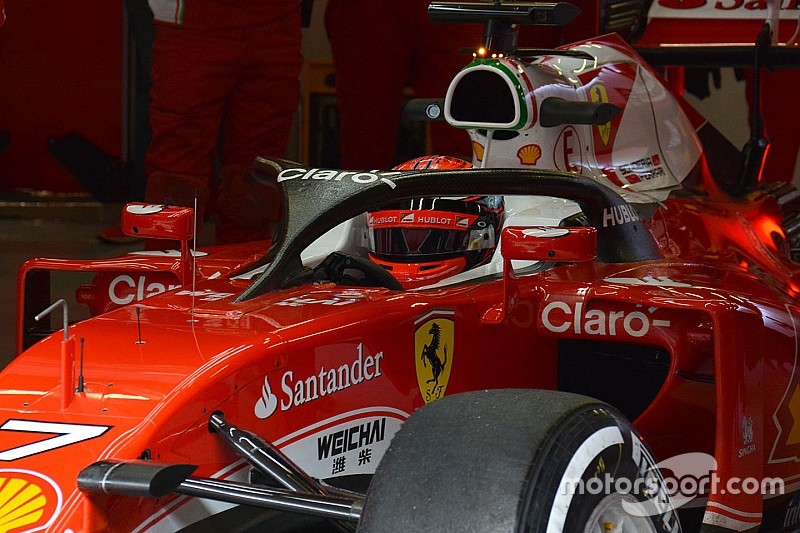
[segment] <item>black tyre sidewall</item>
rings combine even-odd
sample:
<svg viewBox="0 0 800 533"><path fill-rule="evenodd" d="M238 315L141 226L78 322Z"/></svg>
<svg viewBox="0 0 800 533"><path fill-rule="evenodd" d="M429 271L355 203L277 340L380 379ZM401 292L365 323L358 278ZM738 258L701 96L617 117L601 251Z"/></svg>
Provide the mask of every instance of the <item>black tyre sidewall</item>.
<svg viewBox="0 0 800 533"><path fill-rule="evenodd" d="M610 406L598 404L593 406L585 406L564 418L553 430L539 452L531 468L528 489L520 518L520 532L534 532L546 531L551 520L560 524L559 514L566 513L561 532L582 532L594 510L617 487L646 506L653 514L648 517L657 532L681 532L679 520L670 500L663 490L654 498L652 493L633 490L634 486L644 488L655 485L663 489L664 481L651 452L634 428L623 416ZM570 500L561 484L572 460L581 465L588 461L587 468L571 472L569 478L586 490L574 490Z"/></svg>

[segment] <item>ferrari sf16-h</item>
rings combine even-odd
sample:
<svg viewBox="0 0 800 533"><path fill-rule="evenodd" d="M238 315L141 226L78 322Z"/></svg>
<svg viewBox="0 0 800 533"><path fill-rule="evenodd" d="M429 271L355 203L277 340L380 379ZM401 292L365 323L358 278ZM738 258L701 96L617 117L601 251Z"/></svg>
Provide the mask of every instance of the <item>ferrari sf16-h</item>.
<svg viewBox="0 0 800 533"><path fill-rule="evenodd" d="M0 528L5 531L138 532L222 530L495 531L567 532L792 531L800 522L800 374L798 370L800 194L788 183L765 186L760 172L768 141L757 129L743 152L729 144L620 35L608 34L547 51L516 47L518 24L563 24L578 13L572 5L499 2L431 4L434 20L486 24L485 43L454 78L443 100L415 102L429 118L441 117L472 137L473 161L429 155L386 170L321 169L284 160L257 159L252 170L255 185L280 189L284 216L280 231L272 241L194 249L193 209L168 205L128 204L122 214L123 229L131 235L180 242L180 250L131 253L105 260L31 259L19 270L18 355L0 374ZM68 301L52 298L51 276L64 271L92 273L74 295L92 317L74 321ZM762 38L741 53L766 60L774 53ZM691 494L666 490L692 477Z"/></svg>

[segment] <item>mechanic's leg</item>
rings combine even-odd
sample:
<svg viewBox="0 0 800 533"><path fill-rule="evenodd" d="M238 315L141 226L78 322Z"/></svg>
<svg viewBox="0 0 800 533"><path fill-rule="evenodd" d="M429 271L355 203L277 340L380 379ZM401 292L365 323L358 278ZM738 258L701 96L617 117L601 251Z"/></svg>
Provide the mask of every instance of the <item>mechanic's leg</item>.
<svg viewBox="0 0 800 533"><path fill-rule="evenodd" d="M146 0L126 0L125 4L135 49L135 83L134 87L135 95L133 114L134 129L131 184L129 195L133 199L138 201L143 198L147 180L145 170L145 159L151 136L151 130L149 118L150 92L151 85L150 72L152 49L155 31L152 13Z"/></svg>
<svg viewBox="0 0 800 533"><path fill-rule="evenodd" d="M216 237L218 244L268 239L272 236L274 224L281 218L281 205L278 191L255 181L249 172L256 156L285 158L294 116L300 101L300 73L302 65L299 5L288 4L280 7L272 25L248 28L243 32L245 56L240 68L238 82L229 95L222 133L222 161Z"/></svg>
<svg viewBox="0 0 800 533"><path fill-rule="evenodd" d="M408 80L411 51L406 42L411 13L407 2L395 0L329 0L325 15L326 28L333 55L336 78L337 103L339 108L341 168L357 170L387 169L393 165L402 103L402 91Z"/></svg>
<svg viewBox="0 0 800 533"><path fill-rule="evenodd" d="M251 167L242 165L226 165L220 170L221 187L217 202L218 213L216 228L216 244L230 244L271 239L275 233L282 214L281 199L278 189L267 186L254 180L250 171Z"/></svg>
<svg viewBox="0 0 800 533"><path fill-rule="evenodd" d="M192 207L197 196L198 214L198 226L202 224L214 169L214 160L225 97L233 84L232 67L236 61L236 50L231 50L229 33L189 30L158 25L153 48L151 76L152 82L150 116L153 134L146 161L148 174L145 201L156 203L167 201L174 204Z"/></svg>

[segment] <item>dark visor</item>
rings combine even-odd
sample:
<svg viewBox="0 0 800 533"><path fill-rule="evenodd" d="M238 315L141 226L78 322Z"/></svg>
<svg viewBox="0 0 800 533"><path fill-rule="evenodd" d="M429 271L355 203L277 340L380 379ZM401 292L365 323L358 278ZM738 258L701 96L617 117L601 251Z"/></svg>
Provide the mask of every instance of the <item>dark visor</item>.
<svg viewBox="0 0 800 533"><path fill-rule="evenodd" d="M440 259L459 254L467 250L468 244L468 232L455 230L427 228L402 228L395 227L374 229L370 233L370 247L372 252L379 256L391 257L396 260L401 258L418 261L429 259Z"/></svg>

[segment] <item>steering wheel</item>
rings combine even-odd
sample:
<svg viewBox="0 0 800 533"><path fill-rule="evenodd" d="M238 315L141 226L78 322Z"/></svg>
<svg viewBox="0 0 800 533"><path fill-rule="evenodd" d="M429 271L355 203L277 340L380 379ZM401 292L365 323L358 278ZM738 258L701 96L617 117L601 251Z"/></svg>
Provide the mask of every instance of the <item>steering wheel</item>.
<svg viewBox="0 0 800 533"><path fill-rule="evenodd" d="M393 290L403 290L402 285L386 269L367 259L338 252L331 252L318 266L314 268L311 277L313 281L331 281L339 285L366 287L383 287Z"/></svg>

